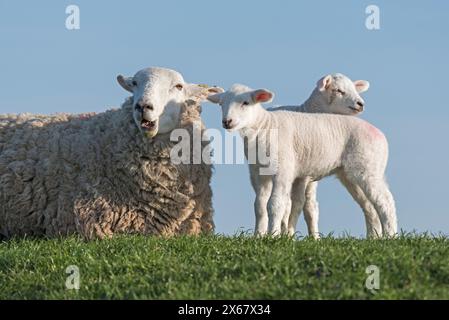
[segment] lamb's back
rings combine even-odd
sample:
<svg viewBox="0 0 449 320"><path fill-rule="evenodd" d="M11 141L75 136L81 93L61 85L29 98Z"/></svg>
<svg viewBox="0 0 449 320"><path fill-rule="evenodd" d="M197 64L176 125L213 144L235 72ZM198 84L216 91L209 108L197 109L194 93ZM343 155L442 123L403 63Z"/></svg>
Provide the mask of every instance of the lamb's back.
<svg viewBox="0 0 449 320"><path fill-rule="evenodd" d="M341 115L300 113L285 111L269 112L274 115L272 124L279 129L279 142L280 154L285 157L286 166L296 160L297 170L301 171L301 175L305 173L319 177L326 175L340 166L343 158L349 154L370 153L385 152L386 146L386 140L381 131L365 121L354 117Z"/></svg>

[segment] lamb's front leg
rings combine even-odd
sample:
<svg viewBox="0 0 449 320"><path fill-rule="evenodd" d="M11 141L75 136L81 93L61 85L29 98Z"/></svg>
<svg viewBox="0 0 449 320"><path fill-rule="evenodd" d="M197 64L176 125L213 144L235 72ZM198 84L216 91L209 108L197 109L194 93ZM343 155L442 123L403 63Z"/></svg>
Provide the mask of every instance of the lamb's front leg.
<svg viewBox="0 0 449 320"><path fill-rule="evenodd" d="M291 192L292 184L291 180L287 177L275 176L273 180L273 188L270 199L268 205L269 228L268 229L269 233L273 235L281 235L281 228L282 220L286 212L290 212L291 208Z"/></svg>
<svg viewBox="0 0 449 320"><path fill-rule="evenodd" d="M254 204L255 216L256 220L255 231L255 235L266 235L268 228L268 214L267 207L270 197L272 190L272 180L270 176L260 176L255 187L256 194L256 198Z"/></svg>

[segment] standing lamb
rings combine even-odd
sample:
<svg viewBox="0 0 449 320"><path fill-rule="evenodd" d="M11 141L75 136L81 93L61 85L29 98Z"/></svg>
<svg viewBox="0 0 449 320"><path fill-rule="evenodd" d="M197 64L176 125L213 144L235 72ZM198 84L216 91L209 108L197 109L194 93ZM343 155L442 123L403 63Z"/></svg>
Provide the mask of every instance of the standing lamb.
<svg viewBox="0 0 449 320"><path fill-rule="evenodd" d="M212 88L186 83L178 72L161 68L149 68L140 71L132 78L118 77L119 83L134 95L126 100L121 108L100 113L79 116L66 114L48 116L25 114L0 116L0 234L7 238L15 236L46 236L50 237L77 233L88 239L108 237L120 233L133 233L167 235L212 232L213 228L210 181L213 168L208 164L188 165L174 165L170 160L170 151L173 145L168 132L175 122L177 127L192 131L192 124L200 121L200 103L211 93L223 92L221 88Z"/></svg>
<svg viewBox="0 0 449 320"><path fill-rule="evenodd" d="M289 111L269 112L262 107L261 103L270 102L275 94L265 89L253 90L243 85L236 84L228 91L210 96L207 100L222 105L223 128L232 131L238 131L247 140L245 153L253 155L261 148L269 151L270 159L269 163L263 163L257 158L248 159L253 187L257 189L255 202L256 220L256 233L261 234L269 233L276 235L281 234L281 223L286 212L291 212L291 207L295 206L298 210L293 212L289 220L289 233L294 232L299 214L303 209L307 184L311 181L317 181L324 177L335 174L349 191L359 188L373 205L376 210L382 225L383 236L394 236L397 232L397 226L395 204L384 177L388 156L388 143L382 132L367 122L357 118L339 115L298 113ZM296 181L297 204L292 204L291 191ZM272 131L277 132L277 140L272 140ZM267 167L277 169L266 175ZM367 204L357 198L358 204L362 207Z"/></svg>
<svg viewBox="0 0 449 320"><path fill-rule="evenodd" d="M364 101L359 94L369 89L369 82L364 80L359 80L353 81L343 74L337 73L323 77L318 81L316 86L309 98L301 106L284 106L268 109L270 111L278 111L282 110L311 113L327 113L347 115L357 115L364 111ZM306 200L304 206L304 215L308 229L309 235L315 238L319 238L318 220L319 216L318 203L316 199L316 193L318 182L311 180L306 189ZM354 199L359 198L366 204L362 209L364 210L367 232L367 237L376 237L382 235L381 224L374 208L361 191L357 189L349 189ZM283 232L286 232L290 213L289 211L284 218L282 225ZM299 187L294 182L292 194L292 204L298 203L294 198L299 194L295 190ZM298 210L294 205L291 212Z"/></svg>

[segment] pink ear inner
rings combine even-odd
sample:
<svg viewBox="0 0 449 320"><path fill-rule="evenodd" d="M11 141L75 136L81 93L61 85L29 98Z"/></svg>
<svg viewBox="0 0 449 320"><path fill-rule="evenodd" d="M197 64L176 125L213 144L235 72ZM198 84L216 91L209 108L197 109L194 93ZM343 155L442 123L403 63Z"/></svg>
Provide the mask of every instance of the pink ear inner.
<svg viewBox="0 0 449 320"><path fill-rule="evenodd" d="M363 89L361 88L365 88L366 84L365 86L365 83L359 82L355 84L356 88Z"/></svg>
<svg viewBox="0 0 449 320"><path fill-rule="evenodd" d="M255 99L258 102L264 102L270 100L272 96L269 92L265 92L263 91L258 93L257 92Z"/></svg>
<svg viewBox="0 0 449 320"><path fill-rule="evenodd" d="M353 81L357 91L359 92L363 92L368 90L369 86L369 82L362 80Z"/></svg>

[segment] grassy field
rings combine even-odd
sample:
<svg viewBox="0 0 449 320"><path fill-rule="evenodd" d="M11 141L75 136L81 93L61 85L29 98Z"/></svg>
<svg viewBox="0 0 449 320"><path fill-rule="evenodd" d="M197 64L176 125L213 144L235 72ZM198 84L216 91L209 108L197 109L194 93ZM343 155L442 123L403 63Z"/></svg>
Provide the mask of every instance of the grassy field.
<svg viewBox="0 0 449 320"><path fill-rule="evenodd" d="M53 240L14 240L0 243L0 299L214 299L376 299L402 298L410 299L449 298L449 240L443 237L433 238L422 236L401 237L394 240L371 240L323 238L320 242L307 239L296 241L286 238L274 238L256 239L242 235L234 237L215 236L194 238L186 237L167 239L136 236L115 238L111 240L85 242L76 238ZM366 268L370 265L375 265L379 268L380 289L373 293L365 288ZM70 265L76 265L80 271L80 290L66 290L66 268Z"/></svg>

